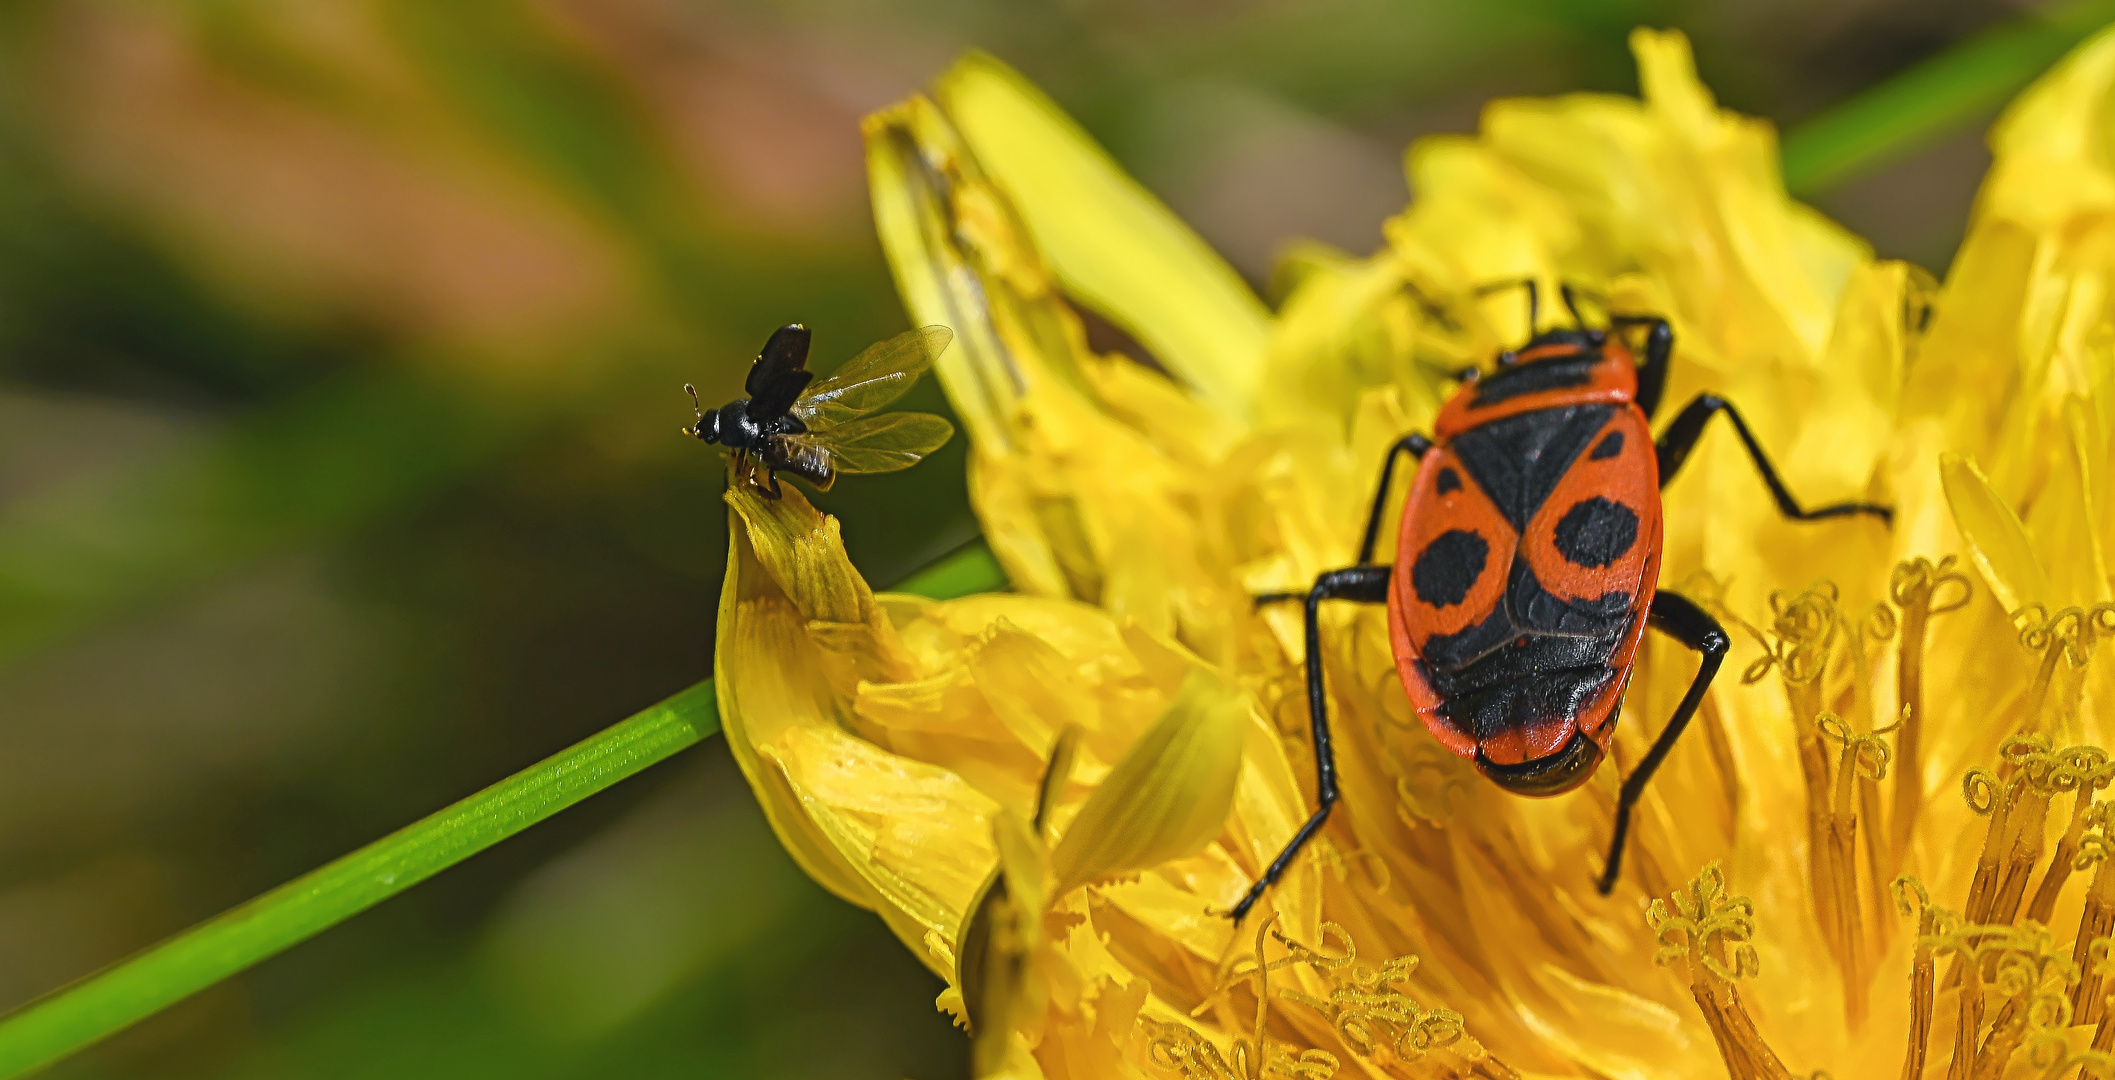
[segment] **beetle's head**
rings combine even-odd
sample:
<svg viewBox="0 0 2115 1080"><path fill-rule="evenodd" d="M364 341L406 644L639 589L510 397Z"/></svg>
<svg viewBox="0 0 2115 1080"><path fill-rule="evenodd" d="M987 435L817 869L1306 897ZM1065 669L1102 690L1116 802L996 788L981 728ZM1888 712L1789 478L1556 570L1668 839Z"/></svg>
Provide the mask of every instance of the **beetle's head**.
<svg viewBox="0 0 2115 1080"><path fill-rule="evenodd" d="M1539 332L1517 349L1509 349L1500 353L1497 360L1498 366L1502 369L1538 362L1545 359L1573 359L1582 351L1599 349L1607 336L1603 330L1576 328L1551 328Z"/></svg>
<svg viewBox="0 0 2115 1080"><path fill-rule="evenodd" d="M1568 742L1552 755L1516 764L1503 764L1491 761L1479 752L1475 760L1478 769L1496 784L1516 794L1533 797L1555 796L1578 787L1590 778L1604 756L1601 747L1584 734L1575 731Z"/></svg>

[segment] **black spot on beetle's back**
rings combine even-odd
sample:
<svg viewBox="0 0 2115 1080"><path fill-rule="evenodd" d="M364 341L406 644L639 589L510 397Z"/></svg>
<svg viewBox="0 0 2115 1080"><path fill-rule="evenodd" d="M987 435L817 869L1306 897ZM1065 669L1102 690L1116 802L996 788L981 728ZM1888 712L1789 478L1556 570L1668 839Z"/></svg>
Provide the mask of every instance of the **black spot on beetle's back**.
<svg viewBox="0 0 2115 1080"><path fill-rule="evenodd" d="M1606 460L1618 456L1622 451L1624 444L1624 434L1619 431L1611 431L1597 443L1589 455L1590 460Z"/></svg>
<svg viewBox="0 0 2115 1080"><path fill-rule="evenodd" d="M1437 608L1461 604L1485 569L1489 554L1489 544L1479 533L1455 528L1435 538L1418 556L1411 569L1411 582L1418 599Z"/></svg>
<svg viewBox="0 0 2115 1080"><path fill-rule="evenodd" d="M1444 495L1461 489L1462 485L1459 473L1451 467L1443 467L1438 473L1435 486L1438 493Z"/></svg>
<svg viewBox="0 0 2115 1080"><path fill-rule="evenodd" d="M1601 496L1592 496L1575 504L1559 519L1554 532L1554 543L1560 554L1576 565L1594 569L1607 567L1628 552L1636 543L1640 524L1637 514L1628 507Z"/></svg>

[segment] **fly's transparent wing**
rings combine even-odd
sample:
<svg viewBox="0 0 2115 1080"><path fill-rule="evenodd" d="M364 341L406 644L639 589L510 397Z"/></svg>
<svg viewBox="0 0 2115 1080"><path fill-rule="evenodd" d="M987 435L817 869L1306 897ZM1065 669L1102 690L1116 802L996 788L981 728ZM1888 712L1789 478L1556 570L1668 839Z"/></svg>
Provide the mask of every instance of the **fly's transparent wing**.
<svg viewBox="0 0 2115 1080"><path fill-rule="evenodd" d="M885 415L855 420L830 430L823 442L829 451L833 468L840 473L882 473L908 468L946 443L953 433L953 426L941 416L921 413L891 413Z"/></svg>
<svg viewBox="0 0 2115 1080"><path fill-rule="evenodd" d="M913 330L869 347L795 401L791 410L814 430L839 425L879 409L896 400L928 370L954 337L950 328L936 325Z"/></svg>

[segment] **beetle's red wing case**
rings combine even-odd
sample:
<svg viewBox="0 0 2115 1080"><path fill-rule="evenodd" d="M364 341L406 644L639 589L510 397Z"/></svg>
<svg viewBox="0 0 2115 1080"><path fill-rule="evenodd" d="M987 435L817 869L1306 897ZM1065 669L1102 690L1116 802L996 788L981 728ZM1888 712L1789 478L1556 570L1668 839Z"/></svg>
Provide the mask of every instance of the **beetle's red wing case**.
<svg viewBox="0 0 2115 1080"><path fill-rule="evenodd" d="M1592 601L1616 592L1626 595L1635 620L1609 663L1617 672L1626 672L1645 626L1644 614L1654 594L1662 544L1663 525L1656 452L1645 416L1636 408L1617 408L1589 446L1573 463L1527 525L1520 550L1542 586L1562 601ZM1613 716L1623 688L1619 681L1579 716L1579 728L1605 742L1607 721Z"/></svg>
<svg viewBox="0 0 2115 1080"><path fill-rule="evenodd" d="M1521 548L1542 586L1564 600L1591 600L1614 591L1634 593L1646 560L1658 551L1660 509L1656 452L1642 413L1632 407L1615 410L1581 455L1574 460L1528 522Z"/></svg>
<svg viewBox="0 0 2115 1080"><path fill-rule="evenodd" d="M1472 479L1453 449L1443 446L1427 454L1420 466L1404 507L1388 608L1393 645L1400 673L1413 705L1435 737L1459 755L1474 754L1475 736L1441 714L1439 698L1415 667L1425 645L1433 636L1457 634L1482 621L1504 600L1508 569L1514 560L1519 537L1507 519Z"/></svg>

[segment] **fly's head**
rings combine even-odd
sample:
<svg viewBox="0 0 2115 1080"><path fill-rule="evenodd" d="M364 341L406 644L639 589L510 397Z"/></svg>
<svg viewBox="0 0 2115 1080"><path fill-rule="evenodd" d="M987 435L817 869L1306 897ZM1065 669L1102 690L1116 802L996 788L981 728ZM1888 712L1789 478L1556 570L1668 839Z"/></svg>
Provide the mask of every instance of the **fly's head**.
<svg viewBox="0 0 2115 1080"><path fill-rule="evenodd" d="M681 433L695 437L708 444L719 443L721 435L721 425L720 410L708 412L703 409L694 386L686 384L683 389L692 398L696 420L695 425L681 429Z"/></svg>

